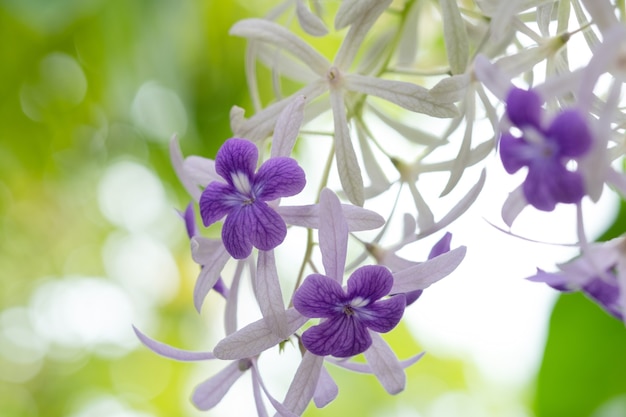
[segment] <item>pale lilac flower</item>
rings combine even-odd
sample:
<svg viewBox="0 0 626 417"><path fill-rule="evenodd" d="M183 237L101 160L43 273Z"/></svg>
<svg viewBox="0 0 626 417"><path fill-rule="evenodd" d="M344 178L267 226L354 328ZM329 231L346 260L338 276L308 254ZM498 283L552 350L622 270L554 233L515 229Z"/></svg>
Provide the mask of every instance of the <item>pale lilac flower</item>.
<svg viewBox="0 0 626 417"><path fill-rule="evenodd" d="M385 296L389 294L393 284L393 277L390 271L382 266L363 266L355 271L348 280L346 293L336 280L320 274L313 274L306 278L294 295L294 307L303 315L310 318L324 318L321 323L306 330L302 335L302 341L305 347L314 354L322 356L349 357L363 352L371 346L372 340L368 330L384 333L393 329L399 322L403 314L406 301L404 295L400 294L381 300Z"/></svg>
<svg viewBox="0 0 626 417"><path fill-rule="evenodd" d="M228 253L236 259L243 259L250 255L253 246L261 250L272 250L284 240L287 231L285 221L266 203L278 198L292 196L303 190L305 183L305 174L294 159L283 157L271 158L262 164L255 174L255 170L258 159L258 151L256 145L244 139L232 138L225 142L218 152L215 161L216 172L224 179L226 183L215 181L209 184L203 192L200 201L200 212L205 226L209 226L226 216L222 231L222 239Z"/></svg>
<svg viewBox="0 0 626 417"><path fill-rule="evenodd" d="M538 269L537 273L527 279L536 282L543 282L560 291L581 291L594 300L610 314L619 319L625 320L626 316L626 240L621 237L606 242L590 244L581 256L569 262L558 265L560 272L551 273Z"/></svg>
<svg viewBox="0 0 626 417"><path fill-rule="evenodd" d="M538 94L531 90L528 91L514 88L507 95L507 116L511 123L521 131L521 136L513 132L504 133L500 140L500 156L505 169L509 173L514 173L523 167L528 167L528 173L523 185L523 192L527 202L539 210L552 211L558 203L578 203L585 194L584 182L581 173L567 168L567 162L583 157L590 149L592 144L592 136L584 116L574 109L563 110L552 119L546 128L542 120L542 100Z"/></svg>

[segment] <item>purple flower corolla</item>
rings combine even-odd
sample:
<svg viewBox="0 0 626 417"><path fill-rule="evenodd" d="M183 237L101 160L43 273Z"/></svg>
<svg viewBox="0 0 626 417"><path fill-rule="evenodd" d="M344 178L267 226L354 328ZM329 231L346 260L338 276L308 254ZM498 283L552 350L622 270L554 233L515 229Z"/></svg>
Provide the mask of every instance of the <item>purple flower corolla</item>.
<svg viewBox="0 0 626 417"><path fill-rule="evenodd" d="M218 152L215 161L215 170L227 183L212 181L205 189L200 198L200 213L205 226L209 226L226 216L222 231L222 238L225 248L233 258L242 259L250 255L253 246L264 251L273 249L283 242L287 232L285 221L266 202L298 194L305 186L305 173L294 159L285 157L271 158L263 163L255 174L258 157L258 151L256 145L244 139L232 138L225 142Z"/></svg>
<svg viewBox="0 0 626 417"><path fill-rule="evenodd" d="M388 332L398 324L404 312L406 301L404 295L400 294L381 300L385 296L389 294L393 285L393 277L390 271L382 266L363 266L355 271L347 281L347 293L336 280L320 274L312 274L303 282L294 295L293 303L296 310L306 317L324 319L321 323L306 330L302 335L302 341L306 349L318 356L350 357L364 352L372 345L370 330L381 333Z"/></svg>
<svg viewBox="0 0 626 417"><path fill-rule="evenodd" d="M503 134L500 140L500 156L505 169L510 175L525 166L529 169L522 188L525 197L529 204L540 210L552 211L558 203L578 203L585 194L584 180L580 173L567 168L567 163L587 154L592 144L591 132L583 115L573 109L563 111L554 117L546 129L542 123L542 100L536 92L514 88L509 91L506 101L507 105L507 115L511 123L521 131L521 136L508 132Z"/></svg>
<svg viewBox="0 0 626 417"><path fill-rule="evenodd" d="M626 241L622 238L617 238L607 242L590 244L581 256L567 263L558 265L560 272L550 273L539 269L536 274L527 279L537 282L543 282L560 291L581 291L596 302L611 315L619 319L625 319L626 305Z"/></svg>

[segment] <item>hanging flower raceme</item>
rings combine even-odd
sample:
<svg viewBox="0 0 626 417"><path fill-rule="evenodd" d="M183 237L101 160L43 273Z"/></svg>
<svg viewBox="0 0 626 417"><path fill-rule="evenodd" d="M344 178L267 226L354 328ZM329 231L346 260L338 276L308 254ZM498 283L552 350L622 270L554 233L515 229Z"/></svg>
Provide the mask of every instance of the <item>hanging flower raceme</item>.
<svg viewBox="0 0 626 417"><path fill-rule="evenodd" d="M382 333L392 330L399 322L402 317L406 302L404 295L400 294L381 300L384 296L388 295L393 285L393 277L390 271L382 266L362 266L349 277L346 293L337 280L320 274L311 274L294 294L294 307L303 315L310 318L324 318L321 323L306 330L302 335L302 341L306 349L319 356L350 357L363 352L371 346L372 342L369 330Z"/></svg>
<svg viewBox="0 0 626 417"><path fill-rule="evenodd" d="M578 203L585 194L584 180L580 173L568 167L568 163L586 155L592 146L592 136L584 116L574 109L564 110L552 119L546 128L542 120L542 100L536 92L512 88L506 99L507 108L506 113L512 125L521 131L521 136L511 131L503 134L500 140L500 156L505 169L509 173L514 173L523 167L528 167L528 172L522 188L525 197L529 204L540 210L547 211L553 210L557 203Z"/></svg>
<svg viewBox="0 0 626 417"><path fill-rule="evenodd" d="M258 157L258 151L256 145L244 139L233 138L226 141L217 154L215 161L215 170L226 182L212 181L203 192L200 199L200 213L205 226L209 226L226 216L222 231L222 239L227 252L236 259L243 259L250 255L253 246L264 251L273 249L283 242L287 231L285 221L266 203L279 198L297 195L305 186L305 173L294 159L286 157L271 158L264 162L255 174Z"/></svg>

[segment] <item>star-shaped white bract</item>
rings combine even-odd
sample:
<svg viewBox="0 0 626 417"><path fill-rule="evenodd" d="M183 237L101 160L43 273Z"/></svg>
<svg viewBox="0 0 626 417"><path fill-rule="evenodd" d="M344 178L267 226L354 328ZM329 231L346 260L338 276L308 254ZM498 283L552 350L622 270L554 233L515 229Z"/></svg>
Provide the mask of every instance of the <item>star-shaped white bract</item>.
<svg viewBox="0 0 626 417"><path fill-rule="evenodd" d="M232 138L225 142L218 152L215 161L215 167L218 174L224 179L226 183L215 181L210 183L203 192L200 199L200 213L205 226L209 226L226 216L222 231L223 244L230 255L237 259L243 259L250 255L253 246L264 251L273 249L283 242L287 231L285 221L266 202L298 194L305 186L305 173L294 159L285 157L270 158L261 165L255 174L258 157L258 151L256 145L244 139Z"/></svg>

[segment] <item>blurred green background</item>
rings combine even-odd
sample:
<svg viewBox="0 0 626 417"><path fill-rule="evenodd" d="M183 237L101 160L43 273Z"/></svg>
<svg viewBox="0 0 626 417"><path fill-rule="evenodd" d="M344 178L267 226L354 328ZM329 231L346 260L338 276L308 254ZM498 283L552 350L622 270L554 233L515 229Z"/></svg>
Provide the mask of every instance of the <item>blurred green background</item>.
<svg viewBox="0 0 626 417"><path fill-rule="evenodd" d="M250 109L243 70L245 41L227 36L228 28L240 18L261 16L269 10L271 2L227 2L199 0L0 0L0 417L102 417L232 415L225 407L201 414L188 403L192 387L222 368L222 364L181 364L158 357L138 344L131 329L132 322L159 340L190 349L210 349L209 311L201 317L192 309L191 292L197 271L190 259L187 238L175 211L189 202L169 163L168 142L173 131L180 135L184 153L211 156L230 134L228 113L233 104ZM545 361L536 383L510 391L497 391L480 380L473 365L458 358L443 358L432 352L408 371L410 389L396 397L388 397L374 379L331 369L340 387L339 399L322 412L310 408L306 415L413 416L448 417L450 410L465 410L463 416L614 417L626 415L626 336L622 325L576 294L561 299L552 318ZM402 359L420 350L403 326L387 336ZM233 401L252 402L251 394Z"/></svg>

